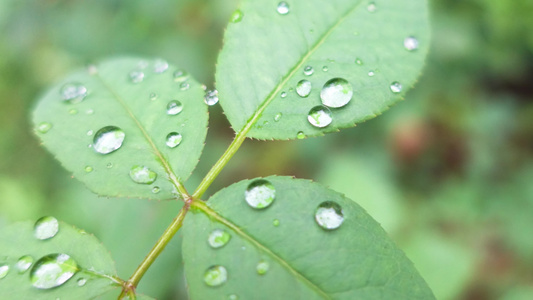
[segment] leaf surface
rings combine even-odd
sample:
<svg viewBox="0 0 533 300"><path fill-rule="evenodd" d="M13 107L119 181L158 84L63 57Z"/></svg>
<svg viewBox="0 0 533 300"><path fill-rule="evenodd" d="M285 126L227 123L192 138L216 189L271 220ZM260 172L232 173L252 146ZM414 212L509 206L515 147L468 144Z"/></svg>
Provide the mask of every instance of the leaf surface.
<svg viewBox="0 0 533 300"><path fill-rule="evenodd" d="M254 209L245 202L245 191L253 181L247 180L234 184L214 195L207 204L194 204L193 211L185 219L183 249L186 275L191 299L212 299L225 295L235 295L242 299L435 299L431 291L411 263L390 239L379 225L356 203L335 192L309 181L276 176L264 178L275 188L275 199L270 206L263 209ZM344 220L338 229L324 230L315 219L315 209L325 201L333 201L341 206ZM227 273L227 280L219 286L209 286L204 279L205 273L211 266L223 266ZM209 235L216 229L226 231L231 237L225 245L219 248L212 248L208 242ZM259 262L266 262L270 267L264 275L259 275L257 269Z"/></svg>
<svg viewBox="0 0 533 300"><path fill-rule="evenodd" d="M198 161L203 147L207 129L207 109L203 99L204 92L200 84L187 75L175 78L174 72L181 69L171 66L165 69L162 61L133 58L120 58L110 60L71 75L49 91L39 102L34 112L33 118L37 133L47 148L59 159L62 164L93 191L101 195L108 196L166 199L173 197L179 184L188 178ZM172 133L181 135L181 143L173 147L167 146L168 136ZM181 103L181 112L176 105L170 115L167 111L168 104L175 100ZM86 96L67 101L70 96L82 93L86 89ZM109 133L98 143L99 132ZM132 180L131 172L137 172L137 183ZM109 128L122 130L123 135L118 134ZM180 138L174 134L173 144L177 142Z"/></svg>
<svg viewBox="0 0 533 300"><path fill-rule="evenodd" d="M403 97L407 89L413 85L421 70L429 45L429 31L426 0L384 0L375 2L347 0L295 0L286 2L288 13L281 15L278 0L244 0L238 13L243 13L238 22L229 24L224 39L225 44L219 56L216 75L216 83L222 107L236 132L245 132L247 136L260 139L293 139L304 136L317 136L349 127L376 116ZM326 83L335 78L345 79L353 89L353 96L347 104L339 108L330 107L332 122L323 128L313 126L308 120L308 115L312 108L322 105L321 92ZM301 97L298 93L298 82L307 79L311 88L309 96ZM306 66L313 69L312 74L306 76ZM395 81L401 84L400 93L397 86L390 88ZM405 48L415 46L419 48L410 51Z"/></svg>

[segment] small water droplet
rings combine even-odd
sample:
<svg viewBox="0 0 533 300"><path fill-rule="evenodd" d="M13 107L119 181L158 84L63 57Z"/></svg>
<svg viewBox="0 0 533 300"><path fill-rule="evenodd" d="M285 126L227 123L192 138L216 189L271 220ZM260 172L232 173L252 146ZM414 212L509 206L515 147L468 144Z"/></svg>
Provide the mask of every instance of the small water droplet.
<svg viewBox="0 0 533 300"><path fill-rule="evenodd" d="M314 72L314 68L312 66L308 65L305 67L304 67L303 71L304 75L309 76L311 76Z"/></svg>
<svg viewBox="0 0 533 300"><path fill-rule="evenodd" d="M328 67L327 66L323 66L322 69L325 73L326 72L328 71Z"/></svg>
<svg viewBox="0 0 533 300"><path fill-rule="evenodd" d="M288 3L287 3L283 1L277 5L277 12L281 15L285 15L289 13L290 9Z"/></svg>
<svg viewBox="0 0 533 300"><path fill-rule="evenodd" d="M281 111L280 113L277 113L274 118L274 121L277 122L281 119L282 115Z"/></svg>
<svg viewBox="0 0 533 300"><path fill-rule="evenodd" d="M207 269L205 273L204 274L204 281L207 285L212 286L219 286L226 282L227 280L227 269L222 266L216 265Z"/></svg>
<svg viewBox="0 0 533 300"><path fill-rule="evenodd" d="M92 64L87 67L87 72L88 70L89 75L96 75L98 73L98 69L97 69L96 65Z"/></svg>
<svg viewBox="0 0 533 300"><path fill-rule="evenodd" d="M231 238L230 234L224 230L220 229L215 229L209 234L208 239L208 244L213 248L220 248L224 246L228 243Z"/></svg>
<svg viewBox="0 0 533 300"><path fill-rule="evenodd" d="M59 228L59 224L57 219L51 216L46 216L39 219L38 219L34 225L34 235L37 239L44 240L49 239L55 236L58 232Z"/></svg>
<svg viewBox="0 0 533 300"><path fill-rule="evenodd" d="M269 269L269 263L263 260L259 262L256 267L256 270L259 275L263 275L267 273Z"/></svg>
<svg viewBox="0 0 533 300"><path fill-rule="evenodd" d="M145 166L133 166L130 171L129 174L132 180L137 183L142 184L150 184L154 182L157 178L157 173L154 172L147 167Z"/></svg>
<svg viewBox="0 0 533 300"><path fill-rule="evenodd" d="M207 91L204 97L204 101L207 105L212 106L218 103L219 99L218 96L218 92L215 88L214 90L211 90Z"/></svg>
<svg viewBox="0 0 533 300"><path fill-rule="evenodd" d="M66 254L59 253L47 255L39 259L34 265L30 272L30 280L33 286L40 289L50 289L62 285L77 273L79 269L76 261Z"/></svg>
<svg viewBox="0 0 533 300"><path fill-rule="evenodd" d="M186 71L182 70L177 70L173 73L174 81L177 82L183 82L188 79L189 75Z"/></svg>
<svg viewBox="0 0 533 300"><path fill-rule="evenodd" d="M368 72L368 76L371 77L373 77L375 74L375 72L371 70Z"/></svg>
<svg viewBox="0 0 533 300"><path fill-rule="evenodd" d="M325 201L320 204L317 208L315 214L315 219L318 225L323 228L327 230L332 230L336 229L340 227L344 220L343 212L341 206L335 202L331 201Z"/></svg>
<svg viewBox="0 0 533 300"><path fill-rule="evenodd" d="M273 226L278 227L280 225L280 221L278 219L274 219L273 222Z"/></svg>
<svg viewBox="0 0 533 300"><path fill-rule="evenodd" d="M322 128L328 126L332 121L331 111L326 107L322 106L316 106L310 110L308 116L308 120L310 124L316 127Z"/></svg>
<svg viewBox="0 0 533 300"><path fill-rule="evenodd" d="M280 98L285 98L287 95L287 93L283 91L284 92L281 92L280 96L282 97Z"/></svg>
<svg viewBox="0 0 533 300"><path fill-rule="evenodd" d="M182 139L182 135L176 132L172 132L168 134L166 138L166 145L171 148L175 148L176 147L181 143Z"/></svg>
<svg viewBox="0 0 533 300"><path fill-rule="evenodd" d="M235 294L232 294L228 295L228 300L238 300L238 296Z"/></svg>
<svg viewBox="0 0 533 300"><path fill-rule="evenodd" d="M183 109L183 106L181 102L177 100L172 100L174 101L170 101L167 106L167 114L170 115L176 115L180 113Z"/></svg>
<svg viewBox="0 0 533 300"><path fill-rule="evenodd" d="M87 283L87 279L83 278L79 278L77 281L77 285L81 287L85 285Z"/></svg>
<svg viewBox="0 0 533 300"><path fill-rule="evenodd" d="M125 132L119 128L115 126L106 126L97 131L93 139L94 150L99 153L104 154L108 154L117 150L121 147L123 142L125 138Z"/></svg>
<svg viewBox="0 0 533 300"><path fill-rule="evenodd" d="M52 128L52 124L47 122L42 122L37 126L37 130L41 133L44 134L46 133Z"/></svg>
<svg viewBox="0 0 533 300"><path fill-rule="evenodd" d="M299 131L297 134L297 139L304 139L306 137L304 133L305 132Z"/></svg>
<svg viewBox="0 0 533 300"><path fill-rule="evenodd" d="M419 46L419 42L415 37L411 36L404 38L404 46L406 50L411 51L417 50Z"/></svg>
<svg viewBox="0 0 533 300"><path fill-rule="evenodd" d="M156 186L155 185L152 189L152 193L156 194L160 192L160 187Z"/></svg>
<svg viewBox="0 0 533 300"><path fill-rule="evenodd" d="M362 65L363 63L361 59L360 58L356 58L355 61L356 64L358 65Z"/></svg>
<svg viewBox="0 0 533 300"><path fill-rule="evenodd" d="M242 21L243 15L242 11L238 9L234 11L230 18L230 22L234 23L238 23L238 22Z"/></svg>
<svg viewBox="0 0 533 300"><path fill-rule="evenodd" d="M402 87L401 83L400 83L396 81L395 81L391 83L390 88L392 92L396 94L401 92L402 91Z"/></svg>
<svg viewBox="0 0 533 300"><path fill-rule="evenodd" d="M93 167L91 166L86 166L84 169L86 173L89 173L93 171Z"/></svg>
<svg viewBox="0 0 533 300"><path fill-rule="evenodd" d="M78 110L74 109L70 109L69 112L69 114L74 115L78 113Z"/></svg>
<svg viewBox="0 0 533 300"><path fill-rule="evenodd" d="M258 209L263 209L271 205L275 198L276 191L273 185L269 181L262 179L258 179L249 184L245 192L245 199L248 204L252 207Z"/></svg>
<svg viewBox="0 0 533 300"><path fill-rule="evenodd" d="M92 136L94 132L92 131L94 130L89 130L88 132L87 130L87 135L90 136Z"/></svg>
<svg viewBox="0 0 533 300"><path fill-rule="evenodd" d="M2 279L6 277L9 272L9 266L5 264L0 264L0 279Z"/></svg>
<svg viewBox="0 0 533 300"><path fill-rule="evenodd" d="M34 260L31 256L27 255L26 255L19 258L15 265L15 267L17 270L19 274L21 274L25 272L30 268L34 261Z"/></svg>
<svg viewBox="0 0 533 300"><path fill-rule="evenodd" d="M333 78L325 83L321 91L320 96L323 104L329 107L338 108L344 106L349 103L352 98L353 94L353 88L351 84L346 80L342 78Z"/></svg>
<svg viewBox="0 0 533 300"><path fill-rule="evenodd" d="M182 82L180 85L180 89L183 90L188 90L190 86L188 82Z"/></svg>
<svg viewBox="0 0 533 300"><path fill-rule="evenodd" d="M169 69L169 65L167 61L161 59L157 59L154 63L154 72L159 74L164 72Z"/></svg>
<svg viewBox="0 0 533 300"><path fill-rule="evenodd" d="M87 115L91 115L94 114L94 110L92 109L88 109L86 112Z"/></svg>
<svg viewBox="0 0 533 300"><path fill-rule="evenodd" d="M63 85L60 91L63 101L73 104L78 103L83 101L87 95L87 88L83 85L79 83L68 83L64 85Z"/></svg>
<svg viewBox="0 0 533 300"><path fill-rule="evenodd" d="M145 76L143 71L131 71L129 74L130 81L133 83L139 83L143 81Z"/></svg>
<svg viewBox="0 0 533 300"><path fill-rule="evenodd" d="M376 11L377 7L375 3L374 2L370 2L367 6L367 11L368 11L372 13Z"/></svg>
<svg viewBox="0 0 533 300"><path fill-rule="evenodd" d="M207 86L204 84L201 85L202 90L207 91Z"/></svg>
<svg viewBox="0 0 533 300"><path fill-rule="evenodd" d="M105 166L109 169L113 167L113 163L109 163Z"/></svg>
<svg viewBox="0 0 533 300"><path fill-rule="evenodd" d="M311 82L307 80L302 80L297 83L296 90L297 93L300 97L305 98L309 96L311 92L312 86Z"/></svg>
<svg viewBox="0 0 533 300"><path fill-rule="evenodd" d="M157 94L155 93L150 93L149 98L151 101L155 101L157 98Z"/></svg>

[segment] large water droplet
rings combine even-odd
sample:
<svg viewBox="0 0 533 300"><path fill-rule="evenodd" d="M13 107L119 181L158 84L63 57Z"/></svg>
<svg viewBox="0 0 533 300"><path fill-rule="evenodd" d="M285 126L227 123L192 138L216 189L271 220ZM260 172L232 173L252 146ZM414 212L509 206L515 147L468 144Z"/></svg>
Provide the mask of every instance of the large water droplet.
<svg viewBox="0 0 533 300"><path fill-rule="evenodd" d="M171 148L175 148L176 147L181 143L182 139L182 135L176 132L172 132L168 134L166 138L166 145Z"/></svg>
<svg viewBox="0 0 533 300"><path fill-rule="evenodd" d="M42 122L37 126L37 130L41 133L44 134L46 133L52 128L52 124L47 122Z"/></svg>
<svg viewBox="0 0 533 300"><path fill-rule="evenodd" d="M81 287L85 285L87 283L87 279L83 278L79 278L77 281L77 285Z"/></svg>
<svg viewBox="0 0 533 300"><path fill-rule="evenodd" d="M207 269L205 273L204 274L204 281L207 285L212 286L219 286L226 282L227 280L227 270L222 266L216 265Z"/></svg>
<svg viewBox="0 0 533 300"><path fill-rule="evenodd" d="M269 181L262 179L258 179L249 184L245 192L245 199L248 204L252 207L258 209L263 209L271 205L275 198L276 191L273 185Z"/></svg>
<svg viewBox="0 0 533 300"><path fill-rule="evenodd" d="M282 1L282 2L279 3L277 7L277 11L280 15L284 15L288 14L290 10L289 6L287 2Z"/></svg>
<svg viewBox="0 0 533 300"><path fill-rule="evenodd" d="M34 261L34 260L31 256L27 255L26 255L19 258L15 265L15 267L20 274L24 273L25 272L30 268Z"/></svg>
<svg viewBox="0 0 533 300"><path fill-rule="evenodd" d="M238 9L234 11L230 18L230 22L234 23L238 23L238 22L242 21L243 15L242 11Z"/></svg>
<svg viewBox="0 0 533 300"><path fill-rule="evenodd" d="M183 109L183 106L181 102L177 100L172 100L174 101L170 101L167 106L167 114L170 115L176 115L180 113Z"/></svg>
<svg viewBox="0 0 533 300"><path fill-rule="evenodd" d="M314 72L314 68L312 66L308 65L309 66L304 67L303 71L304 75L309 76L311 76Z"/></svg>
<svg viewBox="0 0 533 300"><path fill-rule="evenodd" d="M331 111L326 107L322 106L316 106L310 110L308 114L308 120L310 124L316 127L322 128L328 126L332 121Z"/></svg>
<svg viewBox="0 0 533 300"><path fill-rule="evenodd" d="M131 71L129 74L130 81L133 83L139 83L143 81L145 76L143 71Z"/></svg>
<svg viewBox="0 0 533 300"><path fill-rule="evenodd" d="M76 261L66 254L50 254L39 259L34 265L30 273L30 279L33 286L40 289L50 289L62 285L78 272L79 269Z"/></svg>
<svg viewBox="0 0 533 300"><path fill-rule="evenodd" d="M34 226L34 235L37 239L44 240L54 237L58 232L59 231L59 227L58 220L55 218L51 216L46 216L37 220Z"/></svg>
<svg viewBox="0 0 533 300"><path fill-rule="evenodd" d="M392 92L396 94L401 92L402 90L402 86L399 82L395 81L391 83L390 88Z"/></svg>
<svg viewBox="0 0 533 300"><path fill-rule="evenodd" d="M154 182L157 178L157 173L154 172L147 167L145 166L133 166L129 173L130 176L133 181L140 184L150 184Z"/></svg>
<svg viewBox="0 0 533 300"><path fill-rule="evenodd" d="M310 92L311 94L312 85L310 81L306 80L302 80L298 82L296 87L296 91L299 96L304 98L309 96Z"/></svg>
<svg viewBox="0 0 533 300"><path fill-rule="evenodd" d="M99 153L103 154L107 154L113 152L117 150L121 147L123 142L125 138L125 132L119 128L115 126L106 126L97 131L95 135L93 140L94 150Z"/></svg>
<svg viewBox="0 0 533 300"><path fill-rule="evenodd" d="M157 59L154 63L154 72L157 73L162 73L166 71L169 67L169 65L167 61L161 59Z"/></svg>
<svg viewBox="0 0 533 300"><path fill-rule="evenodd" d="M329 107L338 108L344 106L349 103L352 98L353 94L353 88L351 84L346 80L342 78L333 78L325 83L321 91L320 96L323 104Z"/></svg>
<svg viewBox="0 0 533 300"><path fill-rule="evenodd" d="M179 82L183 82L188 79L189 75L186 71L182 70L177 70L173 73L174 81Z"/></svg>
<svg viewBox="0 0 533 300"><path fill-rule="evenodd" d="M215 229L209 234L208 239L208 244L213 248L220 248L227 244L231 238L231 235L227 232L221 229Z"/></svg>
<svg viewBox="0 0 533 300"><path fill-rule="evenodd" d="M332 230L336 229L341 226L344 220L342 208L340 205L335 202L331 201L325 201L320 204L317 208L315 214L315 219L319 226L327 230Z"/></svg>
<svg viewBox="0 0 533 300"><path fill-rule="evenodd" d="M204 97L204 101L207 105L212 106L218 103L219 99L218 96L218 92L215 88L215 90L211 90L207 91Z"/></svg>
<svg viewBox="0 0 533 300"><path fill-rule="evenodd" d="M2 279L6 277L9 272L9 266L5 264L0 264L0 279Z"/></svg>
<svg viewBox="0 0 533 300"><path fill-rule="evenodd" d="M406 50L411 51L418 49L419 45L419 41L414 37L413 36L409 36L404 39L404 46Z"/></svg>
<svg viewBox="0 0 533 300"><path fill-rule="evenodd" d="M83 85L79 83L67 83L61 88L60 93L64 101L71 104L78 103L84 100L87 95L87 88Z"/></svg>

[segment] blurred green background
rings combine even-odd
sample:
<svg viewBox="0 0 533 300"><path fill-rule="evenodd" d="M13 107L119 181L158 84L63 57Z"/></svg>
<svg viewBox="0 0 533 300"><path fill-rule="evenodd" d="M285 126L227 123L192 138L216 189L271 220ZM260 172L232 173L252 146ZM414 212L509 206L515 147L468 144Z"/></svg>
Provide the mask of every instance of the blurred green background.
<svg viewBox="0 0 533 300"><path fill-rule="evenodd" d="M403 101L381 116L357 127L324 137L287 142L246 142L205 196L240 179L277 174L311 178L345 194L360 204L381 224L412 260L440 299L533 299L533 0L433 0L431 4L433 40L425 71L416 86ZM103 0L37 1L1 0L0 8L0 227L19 220L35 220L44 215L51 215L95 234L113 254L120 275L127 279L180 208L179 203L102 198L92 194L69 175L39 143L30 124L30 114L36 100L45 89L70 72L106 57L126 54L160 57L187 69L200 81L212 88L217 53L221 47L224 27L231 13L237 6L238 0L171 0L133 1ZM138 290L159 299L180 299L186 297L180 255L180 238L175 238L141 283ZM234 136L218 105L210 108L210 126L207 143L199 166L186 185L191 190L227 147Z"/></svg>

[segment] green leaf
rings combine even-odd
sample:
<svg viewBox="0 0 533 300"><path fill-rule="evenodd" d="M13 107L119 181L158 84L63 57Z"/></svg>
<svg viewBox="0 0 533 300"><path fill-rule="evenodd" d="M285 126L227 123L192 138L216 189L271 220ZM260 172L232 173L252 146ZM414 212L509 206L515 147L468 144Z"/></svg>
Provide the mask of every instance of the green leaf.
<svg viewBox="0 0 533 300"><path fill-rule="evenodd" d="M276 176L264 178L275 188L275 199L270 206L263 209L254 209L245 202L245 192L254 181L250 180L241 181L215 194L207 204L195 202L191 213L185 218L183 249L185 268L191 299L212 299L225 295L235 294L240 299L434 299L431 291L401 250L394 244L383 230L361 207L340 194L309 181ZM338 229L324 230L315 220L315 209L325 201L332 201L341 206L344 220ZM204 281L205 271L214 266L223 266L227 273L227 281L217 286L210 286ZM214 249L208 242L209 234L218 229L226 232L232 236L224 246ZM265 262L270 266L264 275L259 275L257 269L259 262ZM214 275L209 283L216 282Z"/></svg>
<svg viewBox="0 0 533 300"><path fill-rule="evenodd" d="M93 236L60 221L58 233L51 238L44 240L37 239L34 234L34 225L30 222L19 222L0 229L0 265L8 266L9 270L4 278L0 279L0 293L3 299L27 299L89 299L119 288L118 284L113 278L116 274L114 263L105 247ZM51 254L67 254L78 266L68 265L78 270L71 278L61 285L48 289L40 289L33 286L31 274L35 274L40 259ZM17 268L17 263L22 256L30 256L32 261L30 268L21 273Z"/></svg>
<svg viewBox="0 0 533 300"><path fill-rule="evenodd" d="M175 79L174 72L180 69L171 66L159 73L155 69L162 66L163 61L132 58L120 58L107 61L72 74L48 92L39 102L33 116L36 132L51 152L56 155L62 164L93 191L101 195L110 196L167 199L174 197L177 188L190 174L198 162L203 147L207 129L207 109L203 99L202 86L187 75ZM167 136L174 131L182 136L181 143L172 149L167 144ZM167 106L173 99L182 103L182 111L174 115L167 114ZM95 142L95 137L100 136L99 132L108 132L99 144ZM113 133L112 128L120 128L125 136L118 132ZM87 96L75 96L84 94L85 88ZM173 113L180 110L176 106ZM74 99L66 101L69 96Z"/></svg>
<svg viewBox="0 0 533 300"><path fill-rule="evenodd" d="M224 38L225 43L218 60L216 78L221 104L235 132L245 132L246 136L261 139L295 139L300 131L300 136L317 136L347 128L378 115L401 98L419 75L429 46L429 31L426 0L384 0L375 2L347 0L324 1L320 0L298 0L288 1L288 13L284 15L277 12L278 0L244 0L239 11L243 15L241 21L229 24ZM330 79L343 78L353 87L353 97L347 105L339 108L331 108L332 123L324 128L313 127L308 120L308 114L312 108L321 105L321 90ZM297 95L297 85L302 79L311 83L311 92L306 98ZM403 44L409 36L418 40L418 49L409 52ZM399 93L393 92L390 85L398 81L402 87ZM313 74L308 76L303 73L307 65L313 68Z"/></svg>

